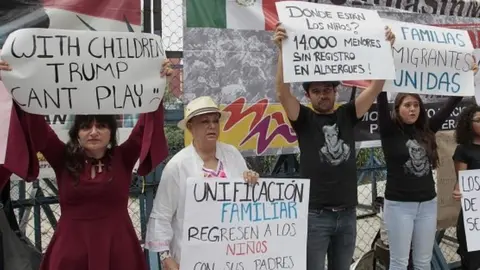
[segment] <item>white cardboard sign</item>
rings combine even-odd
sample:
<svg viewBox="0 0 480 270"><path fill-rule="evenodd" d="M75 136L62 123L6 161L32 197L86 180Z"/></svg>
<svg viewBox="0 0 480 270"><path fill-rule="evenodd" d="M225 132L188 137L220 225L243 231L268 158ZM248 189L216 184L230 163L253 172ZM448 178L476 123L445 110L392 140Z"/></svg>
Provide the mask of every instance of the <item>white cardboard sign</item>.
<svg viewBox="0 0 480 270"><path fill-rule="evenodd" d="M161 68L165 55L160 36L143 33L87 31L48 29L20 29L9 35L1 53L1 58L10 64L12 71L2 73L2 79L14 100L24 111L35 114L127 114L151 112L157 109L164 95L166 80L160 77Z"/></svg>
<svg viewBox="0 0 480 270"><path fill-rule="evenodd" d="M463 30L444 28L385 19L384 24L389 25L397 37L393 49L396 71L396 80L388 81L384 87L384 91L410 93L430 95L463 96L474 96L474 73L472 69L474 61L473 57L474 49L467 31Z"/></svg>
<svg viewBox="0 0 480 270"><path fill-rule="evenodd" d="M390 43L385 39L385 25L376 11L357 8L313 3L301 1L278 1L276 5L279 20L285 28L288 37L283 43L282 47L284 78L284 82L325 81L385 79L395 79L395 70Z"/></svg>
<svg viewBox="0 0 480 270"><path fill-rule="evenodd" d="M459 187L462 194L461 204L463 213L464 224L467 243L467 248L469 252L480 250L480 170L464 170L459 172Z"/></svg>
<svg viewBox="0 0 480 270"><path fill-rule="evenodd" d="M274 269L289 269L306 270L306 252L309 188L309 180L299 179L260 179L258 184L250 186L242 179L238 178L234 179L190 178L187 183L181 260L180 265L182 269Z"/></svg>

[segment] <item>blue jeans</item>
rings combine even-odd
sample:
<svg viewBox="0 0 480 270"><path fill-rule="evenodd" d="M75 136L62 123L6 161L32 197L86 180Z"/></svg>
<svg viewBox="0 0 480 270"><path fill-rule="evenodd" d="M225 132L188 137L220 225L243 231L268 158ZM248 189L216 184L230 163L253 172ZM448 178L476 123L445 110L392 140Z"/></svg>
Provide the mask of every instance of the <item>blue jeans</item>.
<svg viewBox="0 0 480 270"><path fill-rule="evenodd" d="M354 208L342 211L334 212L328 210L310 211L308 219L307 257L307 270L325 270L325 259L328 249L328 261L329 269L334 270L349 270L352 260L354 254L356 238L356 209Z"/></svg>
<svg viewBox="0 0 480 270"><path fill-rule="evenodd" d="M390 261L389 270L406 270L408 265L410 251L412 248L412 257L413 265L415 270L430 270L433 248L435 240L437 217L437 198L424 202L410 202L390 201L385 199L384 208L384 219L388 237L390 254Z"/></svg>

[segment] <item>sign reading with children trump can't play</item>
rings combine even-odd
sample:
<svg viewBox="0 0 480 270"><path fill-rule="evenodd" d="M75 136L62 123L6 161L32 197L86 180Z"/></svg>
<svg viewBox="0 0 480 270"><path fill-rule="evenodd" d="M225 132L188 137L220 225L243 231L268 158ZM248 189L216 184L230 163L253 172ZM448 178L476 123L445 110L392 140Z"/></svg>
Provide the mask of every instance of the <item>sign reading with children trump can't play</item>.
<svg viewBox="0 0 480 270"><path fill-rule="evenodd" d="M2 50L1 58L10 64L12 71L2 73L2 79L14 100L24 111L35 114L123 114L151 112L157 109L164 95L166 80L161 77L161 69L165 56L161 39L158 35L143 33L88 31L45 29L21 29L10 34Z"/></svg>

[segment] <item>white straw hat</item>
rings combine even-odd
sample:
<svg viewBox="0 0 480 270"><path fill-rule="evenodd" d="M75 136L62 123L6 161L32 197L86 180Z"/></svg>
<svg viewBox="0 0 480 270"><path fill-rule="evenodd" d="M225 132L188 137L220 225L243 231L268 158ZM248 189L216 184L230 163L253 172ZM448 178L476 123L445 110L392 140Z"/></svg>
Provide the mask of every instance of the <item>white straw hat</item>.
<svg viewBox="0 0 480 270"><path fill-rule="evenodd" d="M218 106L211 97L207 96L201 96L189 102L186 107L185 113L185 117L177 125L180 129L184 130L186 129L186 125L193 117L205 114L212 113L220 113L220 121L224 121L230 116L230 112L221 111Z"/></svg>

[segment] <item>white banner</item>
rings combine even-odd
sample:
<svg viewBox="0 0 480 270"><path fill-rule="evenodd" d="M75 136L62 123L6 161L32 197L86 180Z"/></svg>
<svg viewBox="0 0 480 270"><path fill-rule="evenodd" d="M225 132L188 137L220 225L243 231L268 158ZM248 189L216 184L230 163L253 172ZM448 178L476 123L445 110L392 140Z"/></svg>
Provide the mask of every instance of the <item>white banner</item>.
<svg viewBox="0 0 480 270"><path fill-rule="evenodd" d="M385 39L385 25L376 11L363 9L296 1L282 1L276 3L279 20L285 28L288 38L283 42L284 82L322 81L335 81L347 79L351 80L372 79L395 79L394 63L390 44Z"/></svg>
<svg viewBox="0 0 480 270"><path fill-rule="evenodd" d="M1 58L11 64L12 72L2 72L2 79L17 104L26 112L38 114L123 114L151 112L157 109L164 94L166 82L160 75L161 68L165 55L160 37L152 34L140 33L62 30L54 29L22 29L10 34L2 50Z"/></svg>
<svg viewBox="0 0 480 270"><path fill-rule="evenodd" d="M4 86L0 80L0 164L4 164L5 160L6 153L8 141L8 137L10 124L10 120L12 107L12 100Z"/></svg>
<svg viewBox="0 0 480 270"><path fill-rule="evenodd" d="M306 250L309 190L310 186L308 180L298 179L260 179L258 185L250 186L241 179L213 179L195 178L188 179L183 234L182 253L180 265L182 270L205 269L287 269L306 270Z"/></svg>
<svg viewBox="0 0 480 270"><path fill-rule="evenodd" d="M392 81L387 82L384 89L390 92L400 92L433 95L458 96L474 96L474 75L472 68L474 62L473 55L474 49L467 31L455 29L450 29L418 24L401 22L392 20L384 20L385 24L389 25L396 36L396 41L393 48L394 54L396 73L396 79Z"/></svg>
<svg viewBox="0 0 480 270"><path fill-rule="evenodd" d="M459 187L462 194L461 204L463 212L464 224L467 243L467 248L469 252L480 250L480 180L480 170L465 170L463 171L459 171Z"/></svg>

